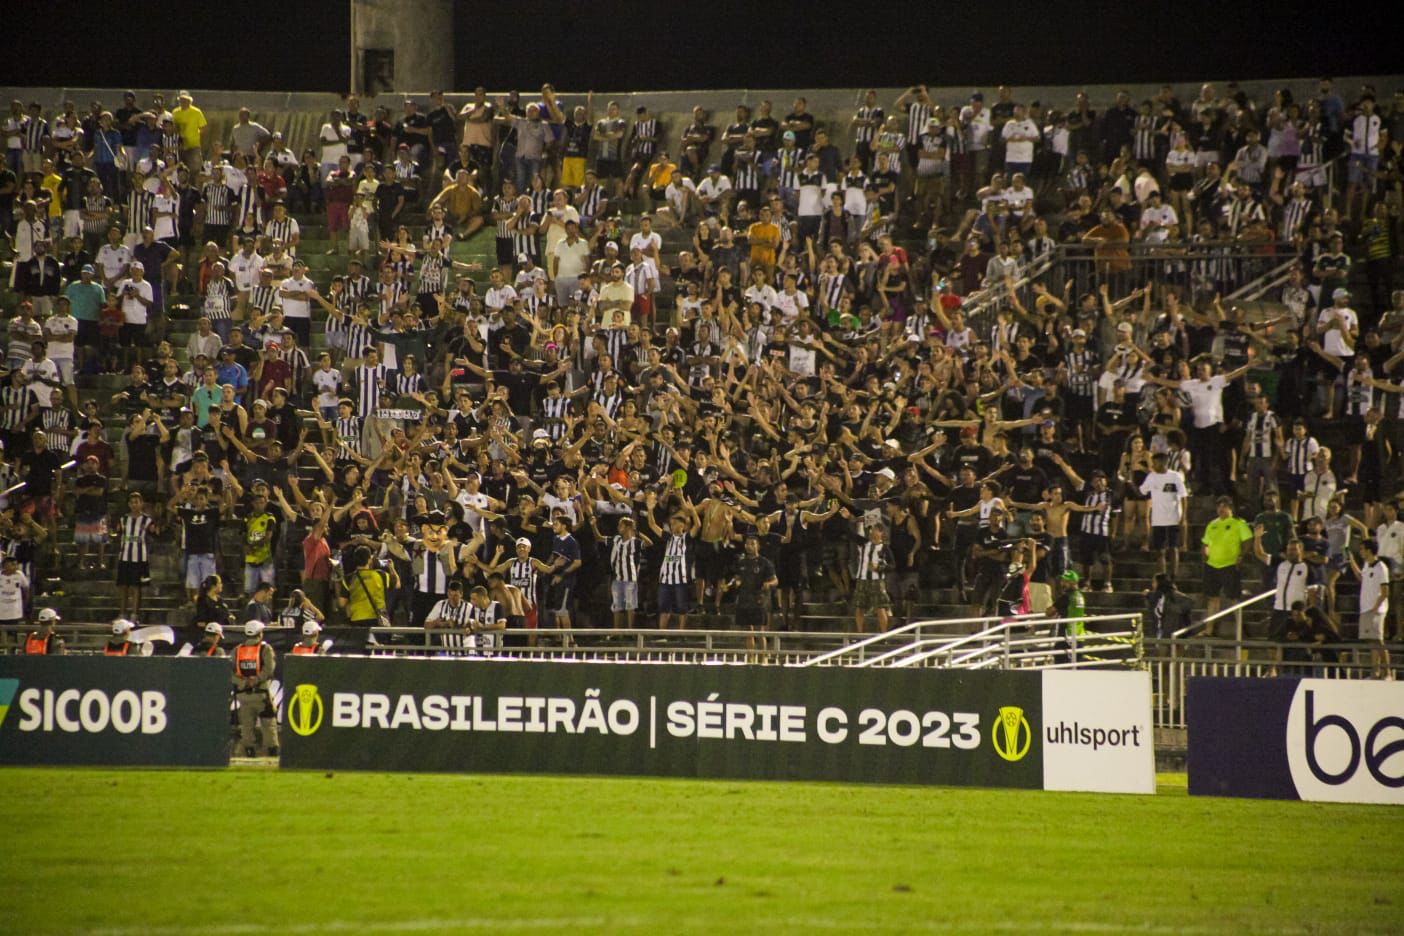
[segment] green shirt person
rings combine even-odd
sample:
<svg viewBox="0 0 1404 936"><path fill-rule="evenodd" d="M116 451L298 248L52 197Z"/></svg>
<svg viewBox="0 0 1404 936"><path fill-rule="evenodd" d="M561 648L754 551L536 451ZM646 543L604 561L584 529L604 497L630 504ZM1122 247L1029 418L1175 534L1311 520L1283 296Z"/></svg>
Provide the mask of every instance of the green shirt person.
<svg viewBox="0 0 1404 936"><path fill-rule="evenodd" d="M1204 571L1204 593L1206 597L1206 611L1211 617L1222 608L1222 599L1237 601L1241 594L1241 582L1238 565L1244 552L1244 544L1254 540L1253 530L1246 521L1234 515L1232 499L1221 496L1216 503L1217 517L1206 526L1201 540L1206 567ZM1205 628L1204 635L1212 637L1214 629L1212 623Z"/></svg>
<svg viewBox="0 0 1404 936"><path fill-rule="evenodd" d="M1263 510L1253 520L1251 526L1255 528L1259 526L1263 527L1262 548L1275 561L1282 556L1287 542L1293 538L1293 522L1290 514L1282 510L1279 505L1279 494L1274 490L1268 490L1263 497Z"/></svg>
<svg viewBox="0 0 1404 936"><path fill-rule="evenodd" d="M1065 620L1065 637L1082 637L1085 633L1085 626L1082 619L1086 617L1085 597L1079 586L1080 576L1075 570L1067 570L1061 575L1060 585L1062 593L1057 604L1061 615Z"/></svg>

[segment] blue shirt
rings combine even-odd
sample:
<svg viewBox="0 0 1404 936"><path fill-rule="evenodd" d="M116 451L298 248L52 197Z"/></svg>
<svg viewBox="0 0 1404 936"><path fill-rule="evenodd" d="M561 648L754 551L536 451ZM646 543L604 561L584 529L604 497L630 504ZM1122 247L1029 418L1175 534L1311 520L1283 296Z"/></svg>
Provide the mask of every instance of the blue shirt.
<svg viewBox="0 0 1404 936"><path fill-rule="evenodd" d="M105 289L96 281L85 284L79 280L75 280L65 288L64 295L69 299L73 316L80 321L95 322L99 320L99 313L105 302Z"/></svg>
<svg viewBox="0 0 1404 936"><path fill-rule="evenodd" d="M559 557L564 557L563 567L567 567L581 558L580 546L572 535L568 534L562 537L554 537L552 545L552 565L556 565ZM575 583L576 571L561 572L561 584L569 586Z"/></svg>
<svg viewBox="0 0 1404 936"><path fill-rule="evenodd" d="M220 385L231 384L238 391L242 391L247 387L249 380L247 370L240 364L235 362L228 364L221 363L217 367L217 380Z"/></svg>

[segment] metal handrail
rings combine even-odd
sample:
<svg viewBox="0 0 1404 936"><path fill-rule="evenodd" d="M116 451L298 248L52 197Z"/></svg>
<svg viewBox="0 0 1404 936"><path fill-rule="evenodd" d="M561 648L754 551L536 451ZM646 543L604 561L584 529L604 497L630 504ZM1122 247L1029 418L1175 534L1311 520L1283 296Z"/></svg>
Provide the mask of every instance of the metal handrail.
<svg viewBox="0 0 1404 936"><path fill-rule="evenodd" d="M999 636L1003 638L998 644L1007 658L1010 646L1010 632L1014 626L1035 622L1050 627L1050 635L1056 635L1060 627L1074 620L1084 623L1114 621L1129 621L1138 627L1143 615L1139 613L1098 615L1075 619L1046 617L1037 615L1029 615L1006 618L999 623L982 631L959 638L932 649L911 653L904 659L895 654L886 654L885 658L896 660L889 665L896 667L904 667L922 663L929 659L975 643L988 643L990 638ZM858 667L867 667L877 660L859 662ZM912 651L918 648L908 647Z"/></svg>
<svg viewBox="0 0 1404 936"><path fill-rule="evenodd" d="M1268 290L1279 285L1288 279L1291 271L1299 267L1299 260L1295 257L1285 261L1277 267L1267 272L1229 293L1225 298L1229 300L1256 301Z"/></svg>
<svg viewBox="0 0 1404 936"><path fill-rule="evenodd" d="M939 625L944 627L974 624L985 624L992 621L1002 621L1003 617L989 616L987 617L944 619L928 619L911 622L888 631L873 635L820 655L799 665L806 666L823 664L848 653L861 650L899 635L933 625Z"/></svg>
<svg viewBox="0 0 1404 936"><path fill-rule="evenodd" d="M1171 633L1171 638L1179 638L1201 629L1207 625L1212 624L1231 614L1236 615L1236 640L1242 642L1243 636L1242 611L1246 608L1272 597L1276 594L1275 590L1267 590L1204 618L1197 623L1189 625Z"/></svg>

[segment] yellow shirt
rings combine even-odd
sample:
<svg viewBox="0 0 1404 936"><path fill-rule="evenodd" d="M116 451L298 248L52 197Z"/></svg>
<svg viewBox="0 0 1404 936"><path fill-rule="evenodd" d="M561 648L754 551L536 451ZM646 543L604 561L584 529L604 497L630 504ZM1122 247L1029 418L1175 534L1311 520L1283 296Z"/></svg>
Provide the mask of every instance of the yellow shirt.
<svg viewBox="0 0 1404 936"><path fill-rule="evenodd" d="M185 149L201 148L201 131L208 123L202 111L193 105L184 108L178 107L172 112L173 121L180 134L182 144Z"/></svg>
<svg viewBox="0 0 1404 936"><path fill-rule="evenodd" d="M60 196L60 188L62 184L62 178L56 173L51 173L41 179L41 187L50 192L52 197L49 203L49 217L58 219L62 214L62 204Z"/></svg>

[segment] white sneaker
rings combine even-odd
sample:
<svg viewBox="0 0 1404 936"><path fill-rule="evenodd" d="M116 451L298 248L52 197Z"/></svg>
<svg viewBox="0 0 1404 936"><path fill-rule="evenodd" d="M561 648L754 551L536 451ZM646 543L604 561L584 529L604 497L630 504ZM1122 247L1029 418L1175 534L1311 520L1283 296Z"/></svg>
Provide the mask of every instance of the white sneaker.
<svg viewBox="0 0 1404 936"><path fill-rule="evenodd" d="M1105 593L1110 593L1114 592L1114 588L1111 582L1106 582L1101 590Z"/></svg>

